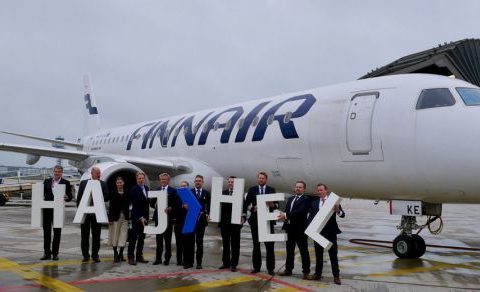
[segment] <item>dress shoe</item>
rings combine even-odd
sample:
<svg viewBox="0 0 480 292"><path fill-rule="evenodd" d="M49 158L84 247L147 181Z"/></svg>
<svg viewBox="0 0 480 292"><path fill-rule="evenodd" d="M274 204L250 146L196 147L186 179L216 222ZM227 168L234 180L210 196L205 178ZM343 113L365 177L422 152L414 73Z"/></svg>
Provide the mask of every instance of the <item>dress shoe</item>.
<svg viewBox="0 0 480 292"><path fill-rule="evenodd" d="M269 275L274 276L275 274L274 270L269 270L268 273Z"/></svg>
<svg viewBox="0 0 480 292"><path fill-rule="evenodd" d="M118 256L114 256L114 261L115 263L119 263L121 260L119 256L117 255Z"/></svg>
<svg viewBox="0 0 480 292"><path fill-rule="evenodd" d="M334 277L334 283L338 285L341 285L341 282L340 277Z"/></svg>
<svg viewBox="0 0 480 292"><path fill-rule="evenodd" d="M223 265L218 268L220 269L227 269L230 267L226 265Z"/></svg>
<svg viewBox="0 0 480 292"><path fill-rule="evenodd" d="M177 266L181 266L184 264L181 262L182 261L176 263Z"/></svg>
<svg viewBox="0 0 480 292"><path fill-rule="evenodd" d="M233 266L230 268L231 272L237 272L238 271L236 267L237 266Z"/></svg>
<svg viewBox="0 0 480 292"><path fill-rule="evenodd" d="M89 257L83 257L82 262L85 263L89 261Z"/></svg>
<svg viewBox="0 0 480 292"><path fill-rule="evenodd" d="M58 255L53 255L52 258L53 261L58 261L59 259Z"/></svg>
<svg viewBox="0 0 480 292"><path fill-rule="evenodd" d="M153 265L159 265L163 262L160 260L155 260L153 263Z"/></svg>
<svg viewBox="0 0 480 292"><path fill-rule="evenodd" d="M305 280L310 280L310 275L306 273L304 273L302 279Z"/></svg>
<svg viewBox="0 0 480 292"><path fill-rule="evenodd" d="M202 265L201 264L197 264L196 267L196 269L202 269Z"/></svg>
<svg viewBox="0 0 480 292"><path fill-rule="evenodd" d="M165 260L163 263L163 265L168 266L169 264L169 260Z"/></svg>
<svg viewBox="0 0 480 292"><path fill-rule="evenodd" d="M184 264L184 269L188 269L193 267L193 265L191 264Z"/></svg>
<svg viewBox="0 0 480 292"><path fill-rule="evenodd" d="M285 270L285 271L278 273L279 276L292 276L292 271Z"/></svg>
<svg viewBox="0 0 480 292"><path fill-rule="evenodd" d="M136 265L136 263L133 257L128 257L128 264L131 265Z"/></svg>
<svg viewBox="0 0 480 292"><path fill-rule="evenodd" d="M142 257L144 256L141 256L136 258L136 262L141 263L147 263L149 262Z"/></svg>
<svg viewBox="0 0 480 292"><path fill-rule="evenodd" d="M309 279L309 280L313 280L320 281L322 278L322 276L317 274L314 274L310 276Z"/></svg>
<svg viewBox="0 0 480 292"><path fill-rule="evenodd" d="M260 270L254 269L253 268L250 272L251 274L255 274L260 272Z"/></svg>
<svg viewBox="0 0 480 292"><path fill-rule="evenodd" d="M101 261L99 257L95 257L91 259L96 263L102 262Z"/></svg>
<svg viewBox="0 0 480 292"><path fill-rule="evenodd" d="M51 259L51 256L49 255L45 255L39 260L47 260Z"/></svg>
<svg viewBox="0 0 480 292"><path fill-rule="evenodd" d="M120 261L125 262L126 260L123 255L120 255L119 257Z"/></svg>

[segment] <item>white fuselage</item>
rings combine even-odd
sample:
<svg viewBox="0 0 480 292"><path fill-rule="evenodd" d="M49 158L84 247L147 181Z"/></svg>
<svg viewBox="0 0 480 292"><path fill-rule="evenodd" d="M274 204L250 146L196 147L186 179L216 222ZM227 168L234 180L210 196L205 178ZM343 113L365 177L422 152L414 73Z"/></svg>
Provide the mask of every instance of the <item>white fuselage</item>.
<svg viewBox="0 0 480 292"><path fill-rule="evenodd" d="M313 192L317 183L326 183L331 190L345 197L375 199L419 200L435 203L480 203L480 190L477 175L480 171L480 156L477 149L480 142L480 132L475 127L480 123L480 106L466 106L456 91L456 87L475 87L467 82L432 75L412 74L369 79L273 97L244 103L101 131L83 138L84 150L100 156L105 153L156 159L188 161L192 166L192 172L208 169L206 176L214 175L245 177L247 186L256 184L256 176L259 171L266 171L269 175L269 184L276 187L277 191L292 192L296 180L305 180L308 191ZM455 100L455 105L416 110L417 101L422 90L431 88L449 88Z"/></svg>

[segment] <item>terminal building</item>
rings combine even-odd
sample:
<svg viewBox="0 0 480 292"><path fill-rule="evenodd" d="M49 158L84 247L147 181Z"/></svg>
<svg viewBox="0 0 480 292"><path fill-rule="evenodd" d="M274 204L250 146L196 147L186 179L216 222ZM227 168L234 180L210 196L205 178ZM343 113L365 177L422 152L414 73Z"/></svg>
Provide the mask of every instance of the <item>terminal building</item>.
<svg viewBox="0 0 480 292"><path fill-rule="evenodd" d="M378 68L359 78L362 79L396 74L413 73L427 73L448 76L464 80L477 86L480 86L480 39L465 39L459 41L441 44L433 48L406 56L382 67Z"/></svg>

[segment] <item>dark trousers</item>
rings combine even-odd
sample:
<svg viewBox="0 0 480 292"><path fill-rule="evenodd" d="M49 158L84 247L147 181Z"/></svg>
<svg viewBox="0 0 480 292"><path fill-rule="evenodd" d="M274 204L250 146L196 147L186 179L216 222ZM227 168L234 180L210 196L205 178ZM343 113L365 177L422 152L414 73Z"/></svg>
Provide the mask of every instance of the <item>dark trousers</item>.
<svg viewBox="0 0 480 292"><path fill-rule="evenodd" d="M167 226L167 228L164 233L160 234L156 234L156 261L161 261L162 259L163 249L164 245L163 244L165 241L165 253L164 257L166 261L169 261L171 257L171 247L172 229L172 225L169 223Z"/></svg>
<svg viewBox="0 0 480 292"><path fill-rule="evenodd" d="M331 264L332 269L332 273L334 277L338 277L340 272L339 270L338 259L337 235L336 234L332 236L325 236L328 240L332 242L332 245L328 252ZM323 259L324 249L322 246L315 242L314 245L315 248L316 262L315 274L320 275L322 275L323 265Z"/></svg>
<svg viewBox="0 0 480 292"><path fill-rule="evenodd" d="M53 228L53 244L51 236L53 223L53 209L43 209L43 223L44 245L44 254L47 256L54 256L58 255L62 228Z"/></svg>
<svg viewBox="0 0 480 292"><path fill-rule="evenodd" d="M253 250L252 257L253 269L260 270L262 265L262 260L261 251L258 233L258 226L257 222L253 222L250 224L253 243ZM266 250L266 265L268 271L274 271L275 265L274 242L264 242ZM272 225L270 231L273 235L274 231L273 226Z"/></svg>
<svg viewBox="0 0 480 292"><path fill-rule="evenodd" d="M173 227L175 236L176 244L176 254L177 264L182 263L183 263L183 241L184 241L182 232L183 224L175 224Z"/></svg>
<svg viewBox="0 0 480 292"><path fill-rule="evenodd" d="M302 270L303 274L310 274L310 258L309 254L308 247L307 235L302 232L301 233L297 232L293 232L287 233L287 237L286 250L287 250L286 263L285 267L286 271L291 271L294 269L295 247L297 245L300 251L302 262Z"/></svg>
<svg viewBox="0 0 480 292"><path fill-rule="evenodd" d="M95 214L85 214L85 219L83 224L81 224L81 245L82 253L83 257L89 257L89 245L90 229L92 236L92 258L98 258L98 254L100 247L101 224L97 223Z"/></svg>
<svg viewBox="0 0 480 292"><path fill-rule="evenodd" d="M134 224L132 221L132 226L130 239L128 249L128 257L131 258L135 258L135 247L136 249L136 257L138 258L143 257L143 253L144 241L145 237L144 228L143 224L139 221L138 221Z"/></svg>
<svg viewBox="0 0 480 292"><path fill-rule="evenodd" d="M203 258L203 242L206 225L197 223L196 229L193 233L183 234L184 242L184 264L189 264L193 265L195 246L196 244L196 264L201 266Z"/></svg>
<svg viewBox="0 0 480 292"><path fill-rule="evenodd" d="M242 225L240 224L222 223L221 228L220 226L222 239L223 249L222 258L223 266L230 267L235 267L238 265L240 250L240 237Z"/></svg>

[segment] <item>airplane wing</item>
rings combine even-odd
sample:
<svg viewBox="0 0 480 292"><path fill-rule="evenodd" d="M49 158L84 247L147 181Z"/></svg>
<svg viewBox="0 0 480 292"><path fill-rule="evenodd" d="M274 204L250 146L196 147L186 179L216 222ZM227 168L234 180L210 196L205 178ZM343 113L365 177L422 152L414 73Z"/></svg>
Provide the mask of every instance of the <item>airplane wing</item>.
<svg viewBox="0 0 480 292"><path fill-rule="evenodd" d="M113 161L118 162L127 162L137 166L142 169L150 169L159 168L165 170L174 170L182 172L190 169L190 168L187 162L172 161L165 159L148 159L139 157L131 156L114 155L102 153L89 153L84 151L64 149L60 149L51 147L34 146L4 143L0 143L0 151L4 151L28 154L49 157L65 159L76 161L82 161L88 158L95 157L104 158L108 158Z"/></svg>
<svg viewBox="0 0 480 292"><path fill-rule="evenodd" d="M82 151L65 149L61 149L50 147L33 146L14 144L4 143L0 143L0 151L4 151L20 153L42 156L65 159L76 161L81 161L91 156L86 152Z"/></svg>
<svg viewBox="0 0 480 292"><path fill-rule="evenodd" d="M50 139L45 138L41 137L17 133L5 131L0 131L0 133L26 138L40 141L63 145L65 146L74 147L78 149L80 149L84 146L82 144L58 140Z"/></svg>

